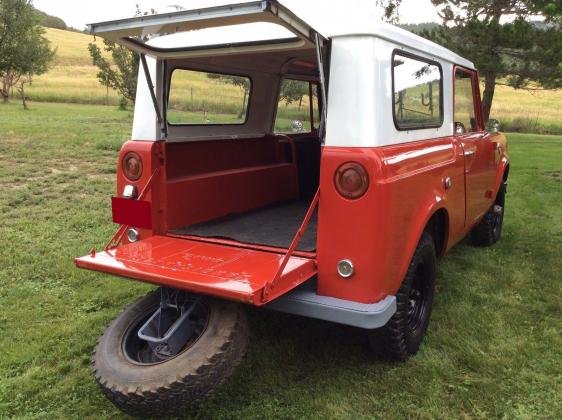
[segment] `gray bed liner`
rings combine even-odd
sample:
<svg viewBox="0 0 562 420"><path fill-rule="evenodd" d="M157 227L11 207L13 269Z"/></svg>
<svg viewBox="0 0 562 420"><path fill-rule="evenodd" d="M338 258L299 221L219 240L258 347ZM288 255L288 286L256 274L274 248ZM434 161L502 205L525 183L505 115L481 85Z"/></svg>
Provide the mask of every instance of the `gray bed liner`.
<svg viewBox="0 0 562 420"><path fill-rule="evenodd" d="M218 219L177 229L170 231L174 234L234 240L244 243L264 245L283 248L288 248L301 224L310 205L309 201L294 201L274 205L244 213L231 215ZM311 252L316 250L317 222L317 210L311 219L307 229L296 250Z"/></svg>

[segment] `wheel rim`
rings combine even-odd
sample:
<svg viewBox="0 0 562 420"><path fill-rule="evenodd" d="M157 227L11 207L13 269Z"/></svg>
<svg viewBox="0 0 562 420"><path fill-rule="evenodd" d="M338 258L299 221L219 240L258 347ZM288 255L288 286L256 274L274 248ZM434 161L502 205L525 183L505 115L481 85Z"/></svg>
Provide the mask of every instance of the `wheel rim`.
<svg viewBox="0 0 562 420"><path fill-rule="evenodd" d="M183 353L195 344L204 333L208 325L210 314L210 309L204 301L199 300L193 302L194 308L188 319L192 333L187 343L180 351L175 354L170 355L159 352L157 347L151 347L147 341L143 340L138 337L138 331L151 316L160 307L158 302L141 313L131 324L122 337L122 347L124 355L129 362L139 365L153 365L166 362L178 356Z"/></svg>
<svg viewBox="0 0 562 420"><path fill-rule="evenodd" d="M427 304L428 294L426 276L426 271L424 268L423 264L419 264L416 270L412 283L408 297L408 309L407 316L409 329L412 334L416 333L424 323L427 310Z"/></svg>

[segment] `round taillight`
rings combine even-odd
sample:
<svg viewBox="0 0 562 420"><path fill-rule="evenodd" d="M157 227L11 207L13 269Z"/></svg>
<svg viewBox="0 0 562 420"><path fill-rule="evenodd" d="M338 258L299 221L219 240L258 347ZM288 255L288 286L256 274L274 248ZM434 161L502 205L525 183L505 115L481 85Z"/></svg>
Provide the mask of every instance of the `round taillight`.
<svg viewBox="0 0 562 420"><path fill-rule="evenodd" d="M353 162L349 162L340 166L337 170L335 176L335 185L338 192L347 199L355 199L359 198L365 194L369 185L369 179L367 171L361 164Z"/></svg>
<svg viewBox="0 0 562 420"><path fill-rule="evenodd" d="M122 164L122 169L124 174L129 180L134 181L138 180L141 177L143 168L142 161L140 157L137 153L133 152L128 152L123 159Z"/></svg>

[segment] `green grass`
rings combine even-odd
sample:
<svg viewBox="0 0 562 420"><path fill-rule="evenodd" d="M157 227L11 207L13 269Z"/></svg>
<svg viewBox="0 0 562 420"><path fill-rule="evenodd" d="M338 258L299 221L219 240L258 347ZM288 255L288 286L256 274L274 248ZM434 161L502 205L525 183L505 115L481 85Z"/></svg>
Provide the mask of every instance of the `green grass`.
<svg viewBox="0 0 562 420"><path fill-rule="evenodd" d="M338 325L253 309L249 310L251 338L248 354L237 374L208 402L188 412L193 418L302 418L306 417L351 418L558 418L562 417L561 259L562 247L562 137L509 134L512 163L504 235L499 245L481 250L462 242L441 262L435 306L429 331L419 354L403 365L369 359L361 332ZM114 170L119 146L130 134L131 114L110 107L35 103L27 113L16 104L0 105L0 286L0 417L47 418L117 418L122 415L101 395L89 370L89 357L99 334L123 307L151 288L146 285L74 268L73 257L86 254L92 246L99 249L112 234L109 198L114 191Z"/></svg>

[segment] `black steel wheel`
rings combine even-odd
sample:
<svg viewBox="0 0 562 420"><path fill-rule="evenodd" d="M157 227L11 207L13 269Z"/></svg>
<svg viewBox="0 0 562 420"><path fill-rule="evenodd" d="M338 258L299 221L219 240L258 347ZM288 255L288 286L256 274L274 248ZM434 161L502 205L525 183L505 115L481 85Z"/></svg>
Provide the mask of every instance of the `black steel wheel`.
<svg viewBox="0 0 562 420"><path fill-rule="evenodd" d="M433 302L436 272L436 255L434 241L430 234L424 233L418 244L402 284L396 296L397 311L384 327L370 331L369 336L370 347L377 356L395 360L404 361L418 351L429 324Z"/></svg>
<svg viewBox="0 0 562 420"><path fill-rule="evenodd" d="M197 297L186 325L190 331L182 348L170 354L169 348L149 346L147 342L139 338L138 331L160 306L161 292L157 291L142 298L125 309L107 328L98 341L92 357L92 368L97 382L108 399L124 412L136 416L163 416L181 413L185 407L198 403L208 397L232 375L244 356L247 347L248 337L247 323L244 308L238 304L202 297Z"/></svg>

